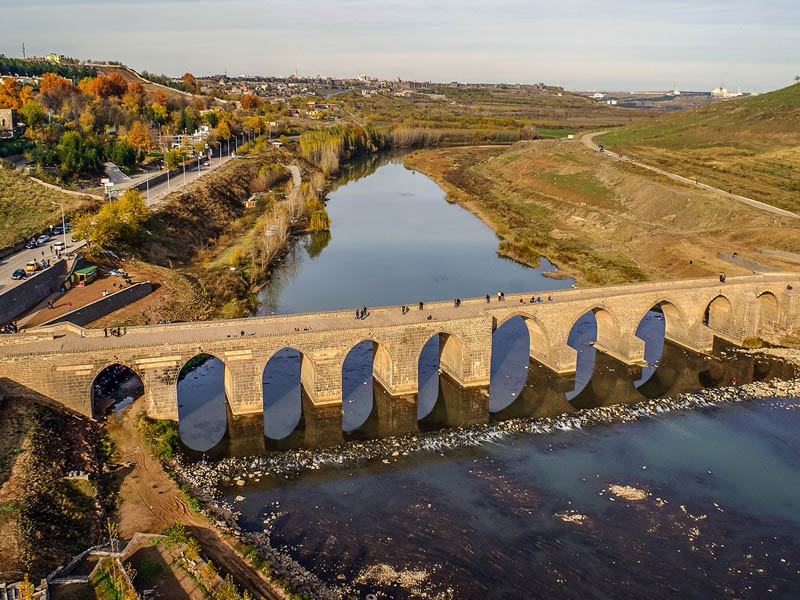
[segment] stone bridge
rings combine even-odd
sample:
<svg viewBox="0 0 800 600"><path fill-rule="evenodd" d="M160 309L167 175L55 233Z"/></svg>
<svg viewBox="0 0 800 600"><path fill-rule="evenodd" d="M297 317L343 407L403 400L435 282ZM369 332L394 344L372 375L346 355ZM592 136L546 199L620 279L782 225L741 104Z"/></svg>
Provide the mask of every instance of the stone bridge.
<svg viewBox="0 0 800 600"><path fill-rule="evenodd" d="M631 366L644 364L644 342L634 334L645 313L656 308L664 313L667 339L692 351L710 351L715 336L739 345L751 337L775 337L800 326L800 274L778 273L728 278L726 284L716 279L679 280L533 293L543 301L531 303L531 294L512 294L500 303L496 297L464 300L458 309L450 302L432 302L403 315L399 306L372 308L367 319L355 320L355 311L344 311L133 327L120 337L105 337L103 330L85 329L68 323L33 330L17 336L0 336L0 388L6 393L61 405L87 416L94 416L92 385L99 372L113 364L123 364L139 375L144 385L147 414L154 418L178 420L177 378L184 364L199 354L211 354L225 364L225 387L229 413L235 418L263 413L262 376L266 364L275 353L289 346L300 353L305 442L311 445L334 443L342 438L342 365L349 351L362 340L373 341L373 375L380 392L374 395L380 433L406 433L415 427L419 356L425 343L435 335L440 339L440 368L452 384L466 391L458 420L463 425L486 421L493 332L509 319L520 315L528 327L531 357L555 376L575 372L577 351L566 343L573 325L584 313L593 312L597 323L596 349Z"/></svg>

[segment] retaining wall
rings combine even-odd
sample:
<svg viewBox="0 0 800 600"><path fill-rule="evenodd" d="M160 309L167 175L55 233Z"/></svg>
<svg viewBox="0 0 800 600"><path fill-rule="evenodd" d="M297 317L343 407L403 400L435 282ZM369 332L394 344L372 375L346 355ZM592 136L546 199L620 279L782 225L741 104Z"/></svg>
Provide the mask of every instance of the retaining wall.
<svg viewBox="0 0 800 600"><path fill-rule="evenodd" d="M44 300L52 293L60 289L62 283L66 277L67 263L65 259L60 259L46 269L30 276L24 281L0 295L0 323L4 323L13 319L26 310Z"/></svg>
<svg viewBox="0 0 800 600"><path fill-rule="evenodd" d="M148 295L152 290L151 282L143 282L134 284L117 292L101 298L78 309L68 312L42 324L42 326L65 322L69 322L83 326Z"/></svg>

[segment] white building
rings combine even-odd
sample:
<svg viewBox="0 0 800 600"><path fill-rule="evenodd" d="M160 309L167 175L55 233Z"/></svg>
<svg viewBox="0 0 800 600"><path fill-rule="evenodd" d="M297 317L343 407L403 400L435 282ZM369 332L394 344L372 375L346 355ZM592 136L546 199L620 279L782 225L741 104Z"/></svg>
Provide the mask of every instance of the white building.
<svg viewBox="0 0 800 600"><path fill-rule="evenodd" d="M714 89L711 93L712 97L719 98L729 98L741 96L743 95L740 89L736 92L732 92L721 86Z"/></svg>

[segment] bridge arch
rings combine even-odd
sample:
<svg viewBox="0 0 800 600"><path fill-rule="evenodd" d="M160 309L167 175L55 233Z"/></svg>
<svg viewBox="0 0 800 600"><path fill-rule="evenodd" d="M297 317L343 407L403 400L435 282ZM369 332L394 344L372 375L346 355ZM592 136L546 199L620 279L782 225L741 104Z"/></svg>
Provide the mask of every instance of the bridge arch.
<svg viewBox="0 0 800 600"><path fill-rule="evenodd" d="M730 299L724 294L717 294L706 303L703 315L702 324L713 330L726 330L730 327L730 323L733 315L733 305Z"/></svg>
<svg viewBox="0 0 800 600"><path fill-rule="evenodd" d="M429 335L416 353L417 381L417 418L421 419L428 415L433 409L438 399L440 392L440 374L445 373L453 380L460 381L463 376L464 357L465 347L460 337L446 330L440 330Z"/></svg>
<svg viewBox="0 0 800 600"><path fill-rule="evenodd" d="M759 303L759 314L758 333L770 333L778 324L778 320L780 304L778 296L770 290L765 290L757 295Z"/></svg>
<svg viewBox="0 0 800 600"><path fill-rule="evenodd" d="M363 426L374 411L374 398L376 381L385 389L390 387L394 377L395 363L386 343L370 336L350 346L347 352L343 354L340 365L342 402L342 427L345 432L352 432Z"/></svg>
<svg viewBox="0 0 800 600"><path fill-rule="evenodd" d="M108 375L111 379L116 379L118 385L125 385L122 379L123 375L122 370L138 378L141 390L141 394L135 394L133 398L137 397L145 392L145 379L143 374L137 369L121 361L109 361L96 369L90 381L88 393L90 399L91 417L97 420L101 419L107 409L114 404L113 402L104 407L98 407L97 403L100 399L101 394L108 393L104 388L108 388L101 380L104 375ZM111 372L116 366L121 372L115 373ZM112 385L116 382L112 381L110 382Z"/></svg>
<svg viewBox="0 0 800 600"><path fill-rule="evenodd" d="M261 386L264 435L272 440L281 440L291 435L303 420L303 397L309 385L313 389L315 375L313 363L306 353L292 346L286 346L271 353L261 372Z"/></svg>
<svg viewBox="0 0 800 600"><path fill-rule="evenodd" d="M532 314L521 311L516 311L511 313L498 322L495 323L494 330L497 330L510 320L516 317L521 317L525 324L528 331L530 356L531 357L547 364L551 357L551 342L549 333L540 320Z"/></svg>
<svg viewBox="0 0 800 600"><path fill-rule="evenodd" d="M687 326L684 311L671 300L662 299L655 302L638 317L635 333L636 337L644 341L644 351L643 358L647 366L643 365L641 376L634 382L634 386L638 388L645 384L655 373L664 353L666 340L678 338L685 333Z"/></svg>
<svg viewBox="0 0 800 600"><path fill-rule="evenodd" d="M228 429L228 420L230 409L226 391L230 385L229 376L224 360L219 356L201 350L183 363L176 376L175 384L177 391L179 431L181 440L190 449L198 451L206 451L222 441Z"/></svg>

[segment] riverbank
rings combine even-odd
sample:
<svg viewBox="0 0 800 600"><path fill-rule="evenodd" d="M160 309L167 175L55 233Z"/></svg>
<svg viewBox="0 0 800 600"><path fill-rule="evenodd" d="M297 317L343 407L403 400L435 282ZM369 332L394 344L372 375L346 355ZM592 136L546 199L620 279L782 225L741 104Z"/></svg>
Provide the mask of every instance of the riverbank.
<svg viewBox="0 0 800 600"><path fill-rule="evenodd" d="M735 253L764 265L765 270L795 269L788 261L771 259L754 251L755 246L790 248L800 243L800 226L789 219L765 214L733 201L721 200L713 194L646 173L583 147L579 141L537 141L517 143L510 147L480 147L419 150L407 155L403 164L432 178L452 200L474 213L501 237L497 252L528 265L536 265L543 255L584 285L616 283L652 279L712 276L720 273L745 274L747 270L722 258Z"/></svg>

